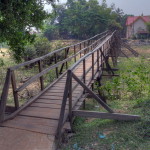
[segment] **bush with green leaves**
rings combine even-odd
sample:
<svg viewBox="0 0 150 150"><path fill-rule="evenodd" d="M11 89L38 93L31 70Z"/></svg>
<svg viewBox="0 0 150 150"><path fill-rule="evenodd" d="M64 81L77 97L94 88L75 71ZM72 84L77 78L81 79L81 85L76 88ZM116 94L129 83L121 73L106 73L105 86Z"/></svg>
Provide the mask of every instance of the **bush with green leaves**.
<svg viewBox="0 0 150 150"><path fill-rule="evenodd" d="M53 25L47 25L45 31L44 30L44 35L47 39L48 37L48 40L52 40L59 39L60 38L59 33L58 27Z"/></svg>
<svg viewBox="0 0 150 150"><path fill-rule="evenodd" d="M39 37L35 40L34 44L30 45L32 44L26 46L25 48L24 55L22 57L23 61L27 61L33 59L37 57L39 57L48 53L51 52L51 43L47 40L48 39L43 37Z"/></svg>
<svg viewBox="0 0 150 150"><path fill-rule="evenodd" d="M148 97L150 94L150 61L145 58L133 58L131 59L126 59L119 63L119 67L120 71L118 72L120 75L120 77L115 77L111 80L106 81L103 86L100 87L100 90L103 91L104 95L107 96L108 99L141 99L144 95L144 97Z"/></svg>
<svg viewBox="0 0 150 150"><path fill-rule="evenodd" d="M0 67L4 66L4 62L2 58L0 58Z"/></svg>

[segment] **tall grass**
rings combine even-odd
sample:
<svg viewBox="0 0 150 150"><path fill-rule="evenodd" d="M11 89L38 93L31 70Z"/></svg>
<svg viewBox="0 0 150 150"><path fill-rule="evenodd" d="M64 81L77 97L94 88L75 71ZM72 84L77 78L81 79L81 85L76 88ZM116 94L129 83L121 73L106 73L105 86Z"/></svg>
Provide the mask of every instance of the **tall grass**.
<svg viewBox="0 0 150 150"><path fill-rule="evenodd" d="M141 57L140 58L136 58L124 59L121 60L118 65L119 69L118 74L120 75L119 79L118 77L115 77L111 80L103 81L103 86L99 88L101 89L106 97L111 100L117 99L124 100L135 100L142 99L144 96L145 98L149 97L150 93L150 62L148 59Z"/></svg>

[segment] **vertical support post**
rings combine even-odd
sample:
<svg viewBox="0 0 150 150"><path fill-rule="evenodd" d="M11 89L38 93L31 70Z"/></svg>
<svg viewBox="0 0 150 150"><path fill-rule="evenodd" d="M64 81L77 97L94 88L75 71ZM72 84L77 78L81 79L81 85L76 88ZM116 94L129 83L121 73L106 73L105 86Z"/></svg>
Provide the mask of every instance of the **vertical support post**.
<svg viewBox="0 0 150 150"><path fill-rule="evenodd" d="M109 74L112 73L114 76L114 73L110 65L109 64L109 55L108 57L105 53L104 55L104 51L101 51L102 55L104 59L105 64ZM101 67L104 68L104 66ZM103 64L104 64L104 63L103 62Z"/></svg>
<svg viewBox="0 0 150 150"><path fill-rule="evenodd" d="M79 49L80 49L79 52L81 49L81 44L80 42ZM81 51L80 54L80 59L82 56L81 55Z"/></svg>
<svg viewBox="0 0 150 150"><path fill-rule="evenodd" d="M85 58L83 61L83 81L85 85L86 83L86 69Z"/></svg>
<svg viewBox="0 0 150 150"><path fill-rule="evenodd" d="M70 79L69 92L69 120L72 128L72 73L70 73Z"/></svg>
<svg viewBox="0 0 150 150"><path fill-rule="evenodd" d="M99 50L97 50L97 71L99 71Z"/></svg>
<svg viewBox="0 0 150 150"><path fill-rule="evenodd" d="M89 47L88 52L93 50L92 47L91 40L90 40L88 45Z"/></svg>
<svg viewBox="0 0 150 150"><path fill-rule="evenodd" d="M86 43L84 41L84 49L86 47Z"/></svg>
<svg viewBox="0 0 150 150"><path fill-rule="evenodd" d="M12 70L11 73L11 80L13 93L14 101L16 111L19 107L18 93L17 91L16 93L17 85L16 87L16 82L14 70Z"/></svg>
<svg viewBox="0 0 150 150"><path fill-rule="evenodd" d="M83 83L86 84L86 69L85 58L83 61ZM85 109L85 99L83 102L83 109ZM85 90L84 88L83 94L85 94Z"/></svg>
<svg viewBox="0 0 150 150"><path fill-rule="evenodd" d="M65 57L66 59L69 51L69 49L65 49ZM66 69L68 69L68 62L66 62ZM67 53L67 51L68 51L68 52Z"/></svg>
<svg viewBox="0 0 150 150"><path fill-rule="evenodd" d="M92 81L94 78L94 53L92 53Z"/></svg>
<svg viewBox="0 0 150 150"><path fill-rule="evenodd" d="M44 89L44 83L43 76L41 76L40 79L41 91ZM41 60L38 61L39 72L41 72L43 69Z"/></svg>
<svg viewBox="0 0 150 150"><path fill-rule="evenodd" d="M104 56L103 56L104 44L100 50L101 54L101 67L104 68Z"/></svg>
<svg viewBox="0 0 150 150"><path fill-rule="evenodd" d="M63 126L64 120L64 115L67 101L69 89L70 81L71 77L71 73L72 73L70 69L69 71L68 69L66 82L64 94L63 97L63 99L61 107L59 120L58 125L56 137L58 140L58 142L60 142L61 132Z"/></svg>
<svg viewBox="0 0 150 150"><path fill-rule="evenodd" d="M74 55L76 54L76 47L74 45ZM76 61L76 56L74 56L74 58L75 63ZM81 54L80 53L80 55L81 55Z"/></svg>
<svg viewBox="0 0 150 150"><path fill-rule="evenodd" d="M55 61L55 65L57 62L57 53L55 53L54 55ZM58 67L56 67L56 75L57 79L59 75L58 71Z"/></svg>
<svg viewBox="0 0 150 150"><path fill-rule="evenodd" d="M106 99L103 94L102 94L100 89L98 88L97 88L99 96L102 100L103 102L107 103ZM98 87L101 87L101 82L102 76L100 74L97 79L98 85Z"/></svg>
<svg viewBox="0 0 150 150"><path fill-rule="evenodd" d="M1 97L0 102L0 122L4 122L3 121L5 117L6 104L8 95L9 87L11 80L11 70L9 69L8 68L7 72L4 85Z"/></svg>
<svg viewBox="0 0 150 150"><path fill-rule="evenodd" d="M93 92L94 89L94 83L92 83L91 88Z"/></svg>
<svg viewBox="0 0 150 150"><path fill-rule="evenodd" d="M88 46L86 49L85 47L84 54L85 56L86 52L87 50L88 52Z"/></svg>

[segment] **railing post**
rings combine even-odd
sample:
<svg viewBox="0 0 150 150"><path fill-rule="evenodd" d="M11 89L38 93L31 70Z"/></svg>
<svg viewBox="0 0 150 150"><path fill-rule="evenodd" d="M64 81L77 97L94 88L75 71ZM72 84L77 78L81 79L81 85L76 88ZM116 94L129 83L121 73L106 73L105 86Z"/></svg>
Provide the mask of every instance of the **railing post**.
<svg viewBox="0 0 150 150"><path fill-rule="evenodd" d="M17 89L15 75L14 70L12 70L11 73L11 80L13 93L14 99L15 107L16 111L19 107L18 93L16 90Z"/></svg>
<svg viewBox="0 0 150 150"><path fill-rule="evenodd" d="M66 105L68 96L70 83L71 77L71 72L72 74L71 70L68 70L67 72L67 76L65 88L64 92L63 99L61 107L59 119L57 131L56 138L58 139L58 143L59 141L61 136L61 132L63 125L64 121L64 117Z"/></svg>
<svg viewBox="0 0 150 150"><path fill-rule="evenodd" d="M99 48L97 51L97 71L99 71Z"/></svg>
<svg viewBox="0 0 150 150"><path fill-rule="evenodd" d="M92 53L92 79L94 79L94 53Z"/></svg>
<svg viewBox="0 0 150 150"><path fill-rule="evenodd" d="M74 45L74 55L76 54L76 47ZM74 56L74 58L75 63L76 61L76 56Z"/></svg>
<svg viewBox="0 0 150 150"><path fill-rule="evenodd" d="M55 53L54 55L55 61L55 65L57 62L57 53ZM56 75L57 79L59 75L58 71L58 67L56 67Z"/></svg>
<svg viewBox="0 0 150 150"><path fill-rule="evenodd" d="M86 43L84 41L84 49L86 47Z"/></svg>
<svg viewBox="0 0 150 150"><path fill-rule="evenodd" d="M81 50L81 42L79 46L80 52ZM80 54L80 59L82 56L81 55L81 51Z"/></svg>
<svg viewBox="0 0 150 150"><path fill-rule="evenodd" d="M89 47L91 47L91 50L89 51L93 51L94 47L93 48L93 44Z"/></svg>
<svg viewBox="0 0 150 150"><path fill-rule="evenodd" d="M11 80L11 70L9 69L8 68L7 72L4 85L1 97L0 104L0 122L2 122L4 120L5 116L6 105L8 94L10 84Z"/></svg>
<svg viewBox="0 0 150 150"><path fill-rule="evenodd" d="M83 81L85 85L86 82L86 71L85 58L83 61Z"/></svg>
<svg viewBox="0 0 150 150"><path fill-rule="evenodd" d="M85 58L83 61L83 83L86 84L86 69ZM83 109L85 109L85 99L83 102ZM83 91L83 94L85 94L85 88Z"/></svg>
<svg viewBox="0 0 150 150"><path fill-rule="evenodd" d="M40 79L41 91L44 89L44 85L43 76L41 76ZM39 72L42 72L43 69L41 60L38 61Z"/></svg>
<svg viewBox="0 0 150 150"><path fill-rule="evenodd" d="M72 127L72 73L70 73L70 79L69 92L69 120Z"/></svg>
<svg viewBox="0 0 150 150"><path fill-rule="evenodd" d="M65 50L65 58L67 59L68 54L69 50L69 48L68 48L66 49ZM68 69L68 62L66 62L66 69Z"/></svg>
<svg viewBox="0 0 150 150"><path fill-rule="evenodd" d="M87 50L88 52L88 47L87 46L84 50L84 56L86 53Z"/></svg>
<svg viewBox="0 0 150 150"><path fill-rule="evenodd" d="M101 67L104 68L104 61L103 63L104 59L104 55L103 57L104 51L103 52L104 49L104 44L100 50L101 54Z"/></svg>

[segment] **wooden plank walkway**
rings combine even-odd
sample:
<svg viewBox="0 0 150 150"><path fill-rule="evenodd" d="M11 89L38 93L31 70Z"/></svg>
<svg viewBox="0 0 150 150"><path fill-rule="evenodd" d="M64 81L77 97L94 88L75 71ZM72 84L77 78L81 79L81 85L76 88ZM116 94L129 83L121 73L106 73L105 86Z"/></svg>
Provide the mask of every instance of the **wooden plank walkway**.
<svg viewBox="0 0 150 150"><path fill-rule="evenodd" d="M118 55L120 50L118 46L117 33L115 32L112 33L104 32L93 37L80 43L60 49L43 56L10 68L9 68L7 72L4 86L0 102L0 150L55 150L55 141L60 142L63 127L68 120L72 124L72 118L76 116L80 116L101 118L123 120L137 120L141 118L139 116L123 114L118 114L113 111L104 101L93 92L90 88L96 78L99 77L99 83L102 76L102 72L105 68L109 72L109 76L114 76L114 72L109 64L109 57L111 57L113 64L116 64ZM33 76L22 85L17 87L16 83L15 74L15 70L16 70L27 65L31 65L33 62L38 64L39 73ZM24 89L29 85L33 83L36 79L40 79L41 91L35 96L29 100L21 106L19 104L18 92L22 91ZM83 103L85 99L88 94L88 93L103 107L108 111L108 113L98 112L93 112L81 110L78 110ZM8 115L6 110L8 93L10 84L12 84L12 88L14 99L14 109L15 111ZM56 71L56 75L57 79L52 83L46 87L44 87L44 83L43 76L53 69L57 70ZM55 60L55 64L53 64L44 69L42 67L42 63L46 57L46 59L53 56ZM64 52L65 56L64 60L57 60L57 56L60 52ZM73 59L76 63L67 70L69 61ZM67 57L69 50L74 53ZM61 74L66 65L66 73ZM60 71L57 69L61 65ZM77 57L81 58L77 61Z"/></svg>
<svg viewBox="0 0 150 150"><path fill-rule="evenodd" d="M57 82L44 93L34 102L29 106L19 113L14 119L6 121L5 122L1 124L0 133L1 134L0 139L0 145L1 149L6 150L10 150L10 146L12 150L28 150L26 149L34 150L39 149L44 150L53 149L55 138L57 131L58 124L61 107L64 92L66 80L66 74L64 74ZM78 102L79 98L81 98L83 94L83 89L79 84L75 90L74 90L72 95L73 107L79 106L83 103L82 102ZM83 74L83 64L81 63L77 68L74 73L74 74L80 78ZM86 76L86 83L90 83L92 80L92 71L91 69ZM88 70L90 66L91 68L92 57L89 57L86 61L86 70ZM65 109L65 119L69 115L68 104L67 102L67 105ZM97 70L97 65L95 65L94 73L96 76ZM74 79L73 82L73 86L74 88L77 83ZM7 140L2 140L3 137L7 137ZM30 141L33 139L34 144L33 145ZM97 58L97 53L95 53L94 57ZM20 142L20 137L22 140L21 144ZM46 137L50 135L50 138Z"/></svg>

